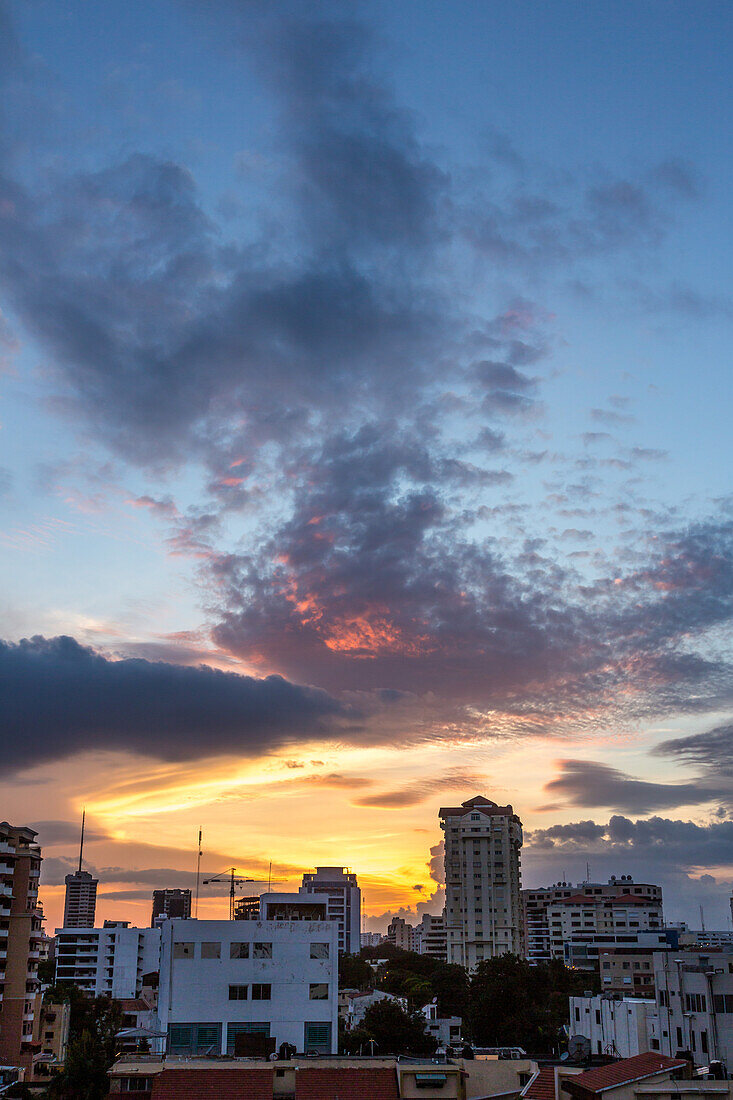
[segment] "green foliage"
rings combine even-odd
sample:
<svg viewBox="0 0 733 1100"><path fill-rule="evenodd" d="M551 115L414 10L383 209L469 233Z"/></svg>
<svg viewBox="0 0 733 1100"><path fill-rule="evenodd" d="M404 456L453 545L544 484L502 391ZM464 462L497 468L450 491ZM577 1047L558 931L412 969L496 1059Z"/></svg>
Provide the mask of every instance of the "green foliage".
<svg viewBox="0 0 733 1100"><path fill-rule="evenodd" d="M64 1069L51 1084L50 1095L56 1100L101 1100L108 1095L109 1084L107 1073L116 1056L116 1034L122 1027L122 1011L120 1005L108 997L93 998L83 997L72 1002L70 1028L70 1038Z"/></svg>
<svg viewBox="0 0 733 1100"><path fill-rule="evenodd" d="M470 983L470 1003L465 1030L478 1046L519 1045L532 1055L551 1054L555 1048L560 1027L568 1021L568 997L597 985L597 978L589 973L570 970L559 960L534 966L518 956L508 954L480 963Z"/></svg>
<svg viewBox="0 0 733 1100"><path fill-rule="evenodd" d="M375 948L364 949L361 954L365 958L384 958L388 960L377 975L376 987L384 991L407 998L412 1007L422 1007L436 997L440 1016L465 1016L468 1010L469 992L469 980L464 968L386 944Z"/></svg>
<svg viewBox="0 0 733 1100"><path fill-rule="evenodd" d="M339 988L349 988L363 990L369 990L374 988L375 978L375 972L366 960L359 955L340 955L339 960Z"/></svg>
<svg viewBox="0 0 733 1100"><path fill-rule="evenodd" d="M41 960L38 965L38 979L42 985L50 985L54 983L56 965L54 960Z"/></svg>
<svg viewBox="0 0 733 1100"><path fill-rule="evenodd" d="M387 999L376 1002L367 1009L361 1026L350 1033L342 1034L343 1044L348 1053L371 1053L370 1039L375 1041L374 1051L375 1055L396 1054L429 1055L435 1051L436 1042L426 1031L424 1017L418 1012L411 1010L406 1011L397 1001Z"/></svg>

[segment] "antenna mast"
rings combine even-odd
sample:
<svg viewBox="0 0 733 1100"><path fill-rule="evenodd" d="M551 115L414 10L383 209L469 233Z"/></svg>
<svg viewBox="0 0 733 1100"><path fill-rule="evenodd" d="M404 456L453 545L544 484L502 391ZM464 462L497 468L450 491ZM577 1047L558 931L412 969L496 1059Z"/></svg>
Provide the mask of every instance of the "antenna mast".
<svg viewBox="0 0 733 1100"><path fill-rule="evenodd" d="M197 866L196 879L195 913L195 918L198 919L199 890L200 880L200 866L202 854L202 828L200 825L198 836Z"/></svg>
<svg viewBox="0 0 733 1100"><path fill-rule="evenodd" d="M79 862L78 869L78 873L81 873L82 869L82 861L85 825L85 808L83 808L80 842Z"/></svg>

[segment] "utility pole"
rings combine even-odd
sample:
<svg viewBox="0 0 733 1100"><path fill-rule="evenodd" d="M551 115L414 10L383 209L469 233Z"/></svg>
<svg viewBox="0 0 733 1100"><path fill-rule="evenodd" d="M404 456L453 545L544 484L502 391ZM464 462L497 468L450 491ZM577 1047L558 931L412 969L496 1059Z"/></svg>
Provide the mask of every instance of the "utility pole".
<svg viewBox="0 0 733 1100"><path fill-rule="evenodd" d="M200 878L200 869L202 853L202 828L200 825L198 835L197 865L196 878L196 891L194 916L198 919L199 890Z"/></svg>

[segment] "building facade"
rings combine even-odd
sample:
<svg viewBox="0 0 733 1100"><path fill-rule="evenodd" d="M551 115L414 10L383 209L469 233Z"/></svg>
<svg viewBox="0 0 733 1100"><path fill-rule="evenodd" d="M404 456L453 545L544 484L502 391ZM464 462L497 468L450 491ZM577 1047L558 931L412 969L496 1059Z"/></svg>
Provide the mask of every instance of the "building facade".
<svg viewBox="0 0 733 1100"><path fill-rule="evenodd" d="M426 913L419 924L414 928L414 948L418 953L432 957L439 961L445 962L447 957L445 914L435 915Z"/></svg>
<svg viewBox="0 0 733 1100"><path fill-rule="evenodd" d="M0 826L0 1065L32 1067L33 1055L33 1032L35 1001L39 986L37 973L42 931L41 912L38 906L38 886L42 856L40 848L35 842L37 832L27 827L16 827L1 821Z"/></svg>
<svg viewBox="0 0 733 1100"><path fill-rule="evenodd" d="M96 900L98 881L88 872L80 869L75 872L66 876L65 881L66 891L64 913L64 928L94 928L96 909Z"/></svg>
<svg viewBox="0 0 733 1100"><path fill-rule="evenodd" d="M343 867L317 867L315 873L305 873L299 892L309 894L325 894L328 899L328 920L337 922L339 935L339 952L346 954L356 954L360 951L361 913L361 892L359 888L356 874Z"/></svg>
<svg viewBox="0 0 733 1100"><path fill-rule="evenodd" d="M616 1058L630 1058L649 1051L649 1036L650 1022L656 1010L655 1002L642 998L610 996L602 994L590 997L579 996L570 998L570 1036L582 1036L589 1040L591 1045L590 1053L594 1055L605 1055Z"/></svg>
<svg viewBox="0 0 733 1100"><path fill-rule="evenodd" d="M413 926L405 921L402 917L394 916L388 926L386 936L386 941L391 945L406 951L415 951L415 930Z"/></svg>
<svg viewBox="0 0 733 1100"><path fill-rule="evenodd" d="M300 1052L336 1053L338 1037L338 930L335 922L281 921L168 921L163 925L158 1010L160 1030L168 1035L167 1051L170 1055L236 1054L239 1036L259 1036L272 1041L275 1048L286 1042Z"/></svg>
<svg viewBox="0 0 733 1100"><path fill-rule="evenodd" d="M564 958L564 925L570 935L601 931L612 932L615 924L621 932L635 928L661 928L663 923L662 906L662 888L654 884L636 883L630 875L612 876L607 883L587 882L575 885L562 881L545 888L527 889L522 892L523 922L523 936L526 956L530 962L547 962L550 958ZM636 924L637 916L623 917L620 908L604 915L603 909L604 903L618 902L624 896L628 905L634 905L638 913L640 904L645 903L647 910L646 923ZM579 897L585 904L585 912L574 903ZM604 925L602 930L595 925ZM621 926L623 919L628 923Z"/></svg>
<svg viewBox="0 0 733 1100"><path fill-rule="evenodd" d="M155 927L162 920L172 918L187 919L191 917L191 903L192 897L190 889L161 889L153 891L152 900L151 927Z"/></svg>
<svg viewBox="0 0 733 1100"><path fill-rule="evenodd" d="M477 796L456 807L440 808L440 820L445 840L446 907L445 912L447 961L473 969L483 960L507 953L520 954L522 945L522 916L520 850L522 845L522 823L510 805L501 806L482 796Z"/></svg>
<svg viewBox="0 0 733 1100"><path fill-rule="evenodd" d="M144 975L159 970L161 928L130 928L126 922L107 922L103 928L62 928L56 930L56 981L71 981L90 996L107 995L117 999L135 998L141 994Z"/></svg>

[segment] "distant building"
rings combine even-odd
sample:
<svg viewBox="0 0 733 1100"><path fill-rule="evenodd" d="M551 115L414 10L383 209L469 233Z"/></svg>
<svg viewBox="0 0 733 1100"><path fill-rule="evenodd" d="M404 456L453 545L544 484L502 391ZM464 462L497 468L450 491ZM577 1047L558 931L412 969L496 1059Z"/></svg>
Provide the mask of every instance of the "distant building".
<svg viewBox="0 0 733 1100"><path fill-rule="evenodd" d="M635 945L624 944L606 947L600 951L599 958L601 986L603 993L617 993L627 997L654 999L655 993L653 957L655 950L659 950L660 944L656 947L644 945L643 941L657 939L656 934L640 934L636 939L641 942ZM671 950L670 946L666 944L666 949Z"/></svg>
<svg viewBox="0 0 733 1100"><path fill-rule="evenodd" d="M650 1051L649 1036L650 1020L656 1012L656 1004L648 999L602 995L588 997L578 996L570 998L570 1037L582 1036L589 1040L591 1055L605 1055L616 1058L629 1058Z"/></svg>
<svg viewBox="0 0 733 1100"><path fill-rule="evenodd" d="M35 842L37 833L28 827L11 825L4 821L0 823L0 1066L21 1066L28 1070L32 1069L35 999L40 986L37 973L42 931L41 912L38 908L38 885L42 858L40 848Z"/></svg>
<svg viewBox="0 0 733 1100"><path fill-rule="evenodd" d="M98 881L88 872L80 869L72 874L65 876L66 891L63 928L93 928L95 923L96 907L96 900Z"/></svg>
<svg viewBox="0 0 733 1100"><path fill-rule="evenodd" d="M375 947L382 943L385 938L385 934L378 932L362 932L360 937L361 947Z"/></svg>
<svg viewBox="0 0 733 1100"><path fill-rule="evenodd" d="M247 896L235 900L234 907L234 920L259 920L260 902L259 896Z"/></svg>
<svg viewBox="0 0 733 1100"><path fill-rule="evenodd" d="M162 938L158 1014L160 1030L168 1035L167 1048L168 1055L240 1054L242 1044L257 1036L274 1050L285 1042L302 1052L334 1053L337 1048L338 945L337 926L331 921L180 921L166 921L161 930Z"/></svg>
<svg viewBox="0 0 733 1100"><path fill-rule="evenodd" d="M439 961L446 961L447 954L445 918L444 914L436 915L425 913L420 923L415 927L413 935L414 948L418 953L432 957Z"/></svg>
<svg viewBox="0 0 733 1100"><path fill-rule="evenodd" d="M301 893L285 892L268 892L260 896L259 903L259 919L267 921L317 921L322 922L327 920L328 902L327 897L305 896Z"/></svg>
<svg viewBox="0 0 733 1100"><path fill-rule="evenodd" d="M339 934L339 952L347 954L357 954L360 948L361 908L361 892L359 888L356 874L343 867L317 867L315 872L304 874L299 893L309 894L325 894L328 898L328 920L337 922Z"/></svg>
<svg viewBox="0 0 733 1100"><path fill-rule="evenodd" d="M410 951L414 950L414 930L413 926L407 923L404 918L395 915L388 926L386 936L386 942L391 945L406 951Z"/></svg>
<svg viewBox="0 0 733 1100"><path fill-rule="evenodd" d="M173 918L188 919L191 915L191 889L160 889L153 891L151 922L151 927L155 927L161 920Z"/></svg>
<svg viewBox="0 0 733 1100"><path fill-rule="evenodd" d="M679 947L685 949L689 948L707 950L714 949L726 951L733 951L733 930L692 931L688 930L679 934Z"/></svg>
<svg viewBox="0 0 733 1100"><path fill-rule="evenodd" d="M635 931L658 930L663 927L662 890L658 885L637 883L629 875L611 876L607 883L587 882L575 885L568 882L559 882L549 887L522 891L524 953L530 962L545 962L552 958L566 958L566 943L575 941L579 945L592 941L593 935L604 934L608 937L631 934ZM614 946L615 940L608 938L608 945Z"/></svg>
<svg viewBox="0 0 733 1100"><path fill-rule="evenodd" d="M423 1007L421 1011L426 1021L426 1030L437 1042L439 1047L445 1048L461 1043L462 1017L458 1016L444 1017L439 1016L437 1003L431 1002Z"/></svg>
<svg viewBox="0 0 733 1100"><path fill-rule="evenodd" d="M141 994L144 975L159 970L161 928L130 928L126 922L107 921L103 928L62 928L56 930L56 981L70 981L91 996L107 995L117 999L135 998Z"/></svg>
<svg viewBox="0 0 733 1100"><path fill-rule="evenodd" d="M520 853L522 842L522 824L510 805L501 806L482 796L476 796L456 807L443 807L439 812L445 840L446 920L447 961L473 969L483 960L506 953L520 954L522 943L522 919Z"/></svg>
<svg viewBox="0 0 733 1100"><path fill-rule="evenodd" d="M385 1001L393 1001L406 1009L407 1001L397 995L374 989L376 990L363 991L355 990L347 991L340 1012L341 1018L346 1031L351 1031L360 1026L368 1009L378 1003Z"/></svg>

